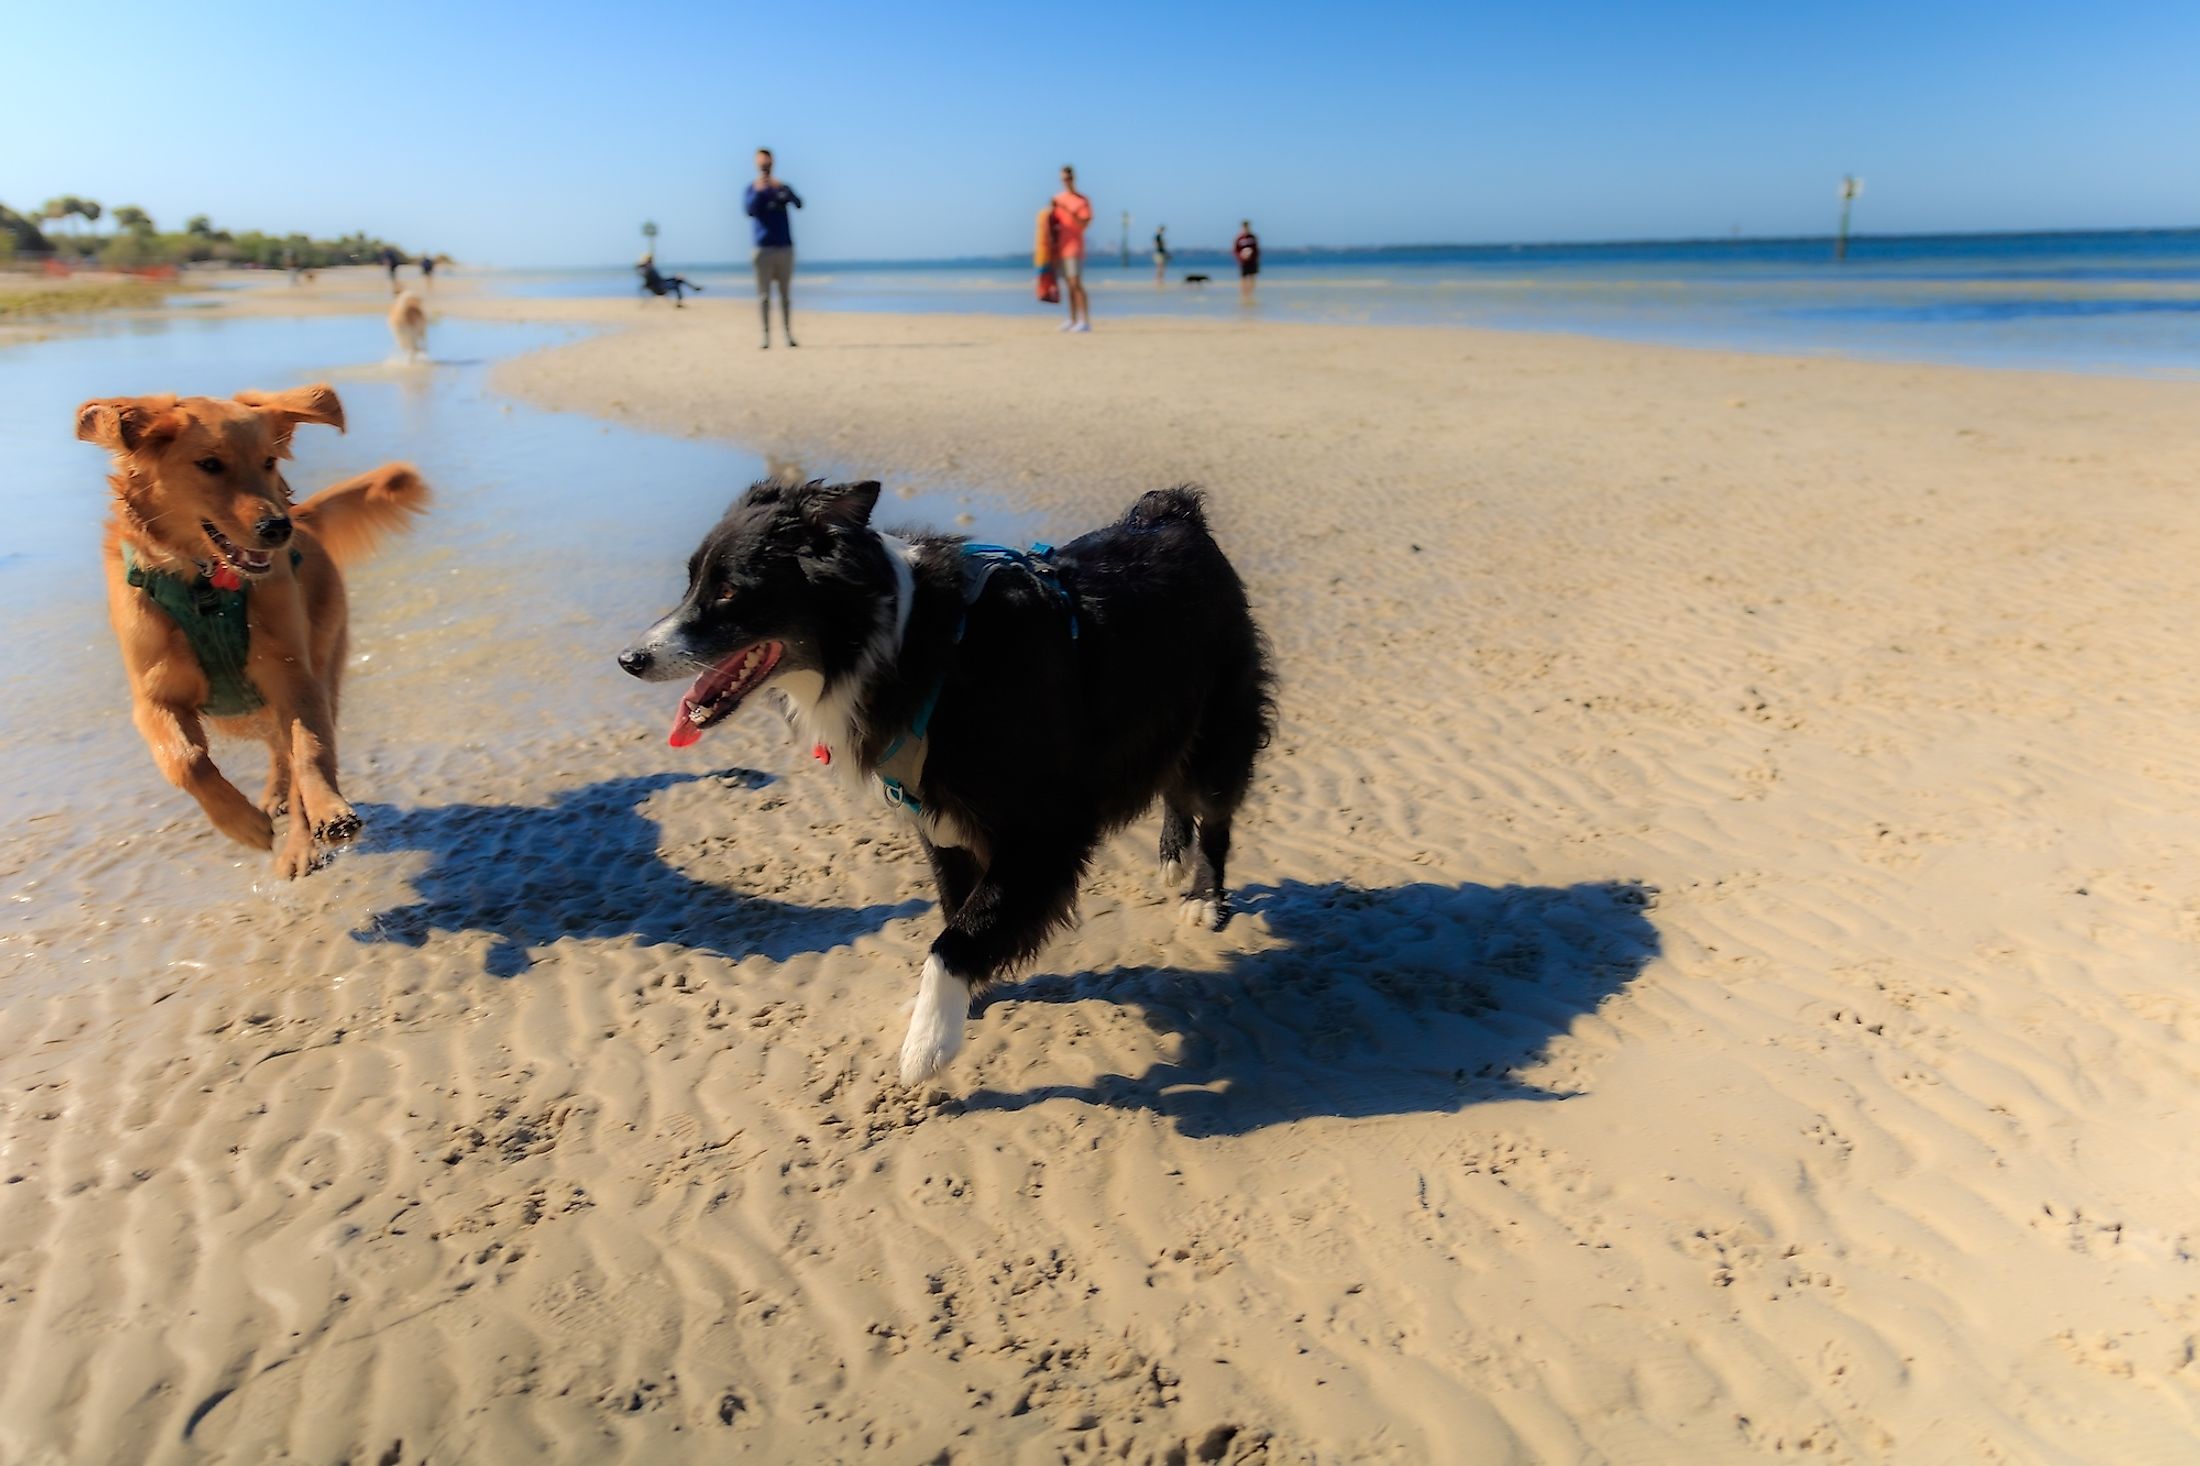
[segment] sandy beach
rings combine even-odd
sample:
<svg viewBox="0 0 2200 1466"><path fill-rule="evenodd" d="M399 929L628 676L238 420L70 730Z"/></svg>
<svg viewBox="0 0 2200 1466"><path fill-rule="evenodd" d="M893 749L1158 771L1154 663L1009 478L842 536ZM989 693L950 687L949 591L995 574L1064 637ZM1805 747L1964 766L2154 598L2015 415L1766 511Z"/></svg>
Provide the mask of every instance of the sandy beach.
<svg viewBox="0 0 2200 1466"><path fill-rule="evenodd" d="M602 516L511 539L529 482L458 451L420 463L443 496L436 528L355 575L344 769L367 841L295 888L221 841L136 744L98 608L55 610L53 733L9 733L19 820L0 843L0 1462L1245 1462L2170 1461L2190 1459L2200 1421L2200 694L2191 631L2200 618L2200 384L1697 351L1469 330L1135 320L1064 338L1047 317L809 314L797 350L755 350L753 304L502 300L438 287L450 320L588 327L486 375L504 402L688 444L725 440L783 471L883 478L896 504L1065 540L1158 484L1199 482L1280 657L1283 720L1238 830L1239 917L1221 934L1188 933L1154 874L1152 820L1107 847L1074 930L985 1006L943 1083L906 1092L893 1062L934 918L922 855L898 817L821 773L760 708L683 752L663 746L669 696L618 676L612 653L676 593L680 558L629 546L696 539L711 514L662 504L649 460L581 482ZM378 312L387 296L337 280L312 309ZM314 484L342 467L334 438L300 448ZM480 441L525 427L484 398ZM272 287L222 309L290 312Z"/></svg>

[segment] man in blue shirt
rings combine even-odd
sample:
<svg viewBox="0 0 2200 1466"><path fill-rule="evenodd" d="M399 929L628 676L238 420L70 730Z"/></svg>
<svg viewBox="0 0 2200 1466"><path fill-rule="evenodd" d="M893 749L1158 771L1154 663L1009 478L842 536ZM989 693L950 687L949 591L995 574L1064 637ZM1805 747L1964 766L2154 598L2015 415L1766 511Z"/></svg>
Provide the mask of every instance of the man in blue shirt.
<svg viewBox="0 0 2200 1466"><path fill-rule="evenodd" d="M794 265L794 251L787 209L804 205L794 190L773 176L773 156L768 148L756 152L757 178L746 188L745 207L753 222L755 248L753 258L759 298L763 349L770 348L770 294L775 281L779 291L783 329L789 348L798 344L792 336L789 294Z"/></svg>

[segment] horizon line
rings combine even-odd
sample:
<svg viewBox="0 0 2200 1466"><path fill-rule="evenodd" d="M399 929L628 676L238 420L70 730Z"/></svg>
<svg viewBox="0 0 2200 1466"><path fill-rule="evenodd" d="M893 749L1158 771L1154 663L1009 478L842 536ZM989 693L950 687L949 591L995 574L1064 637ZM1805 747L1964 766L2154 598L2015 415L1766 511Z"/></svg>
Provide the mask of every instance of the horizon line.
<svg viewBox="0 0 2200 1466"><path fill-rule="evenodd" d="M1736 234L1646 237L1594 240L1466 241L1348 245L1313 244L1262 247L1263 256L1298 256L1457 251L1527 251L1573 249L1622 249L1653 246L1833 245L1839 236L1830 233L1751 235ZM2200 224L2028 229L1946 230L1884 233L1853 231L1847 236L1851 243L2024 238L2061 238L2200 234ZM988 254L820 259L805 265L809 269L996 264L1028 260L1028 250ZM487 265L474 268L524 270L630 269L635 266L601 262L585 265ZM1229 246L1187 245L1171 254L1199 252L1229 255ZM741 260L703 261L688 267L739 267ZM1150 249L1133 247L1133 257L1149 258ZM1087 252L1105 256L1107 250Z"/></svg>

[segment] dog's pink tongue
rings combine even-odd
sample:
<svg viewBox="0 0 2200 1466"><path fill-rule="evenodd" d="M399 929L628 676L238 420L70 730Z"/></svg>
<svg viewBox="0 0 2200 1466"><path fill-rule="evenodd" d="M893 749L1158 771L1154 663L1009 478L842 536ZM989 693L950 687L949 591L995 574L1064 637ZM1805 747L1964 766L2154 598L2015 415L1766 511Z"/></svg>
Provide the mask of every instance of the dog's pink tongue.
<svg viewBox="0 0 2200 1466"><path fill-rule="evenodd" d="M701 738L704 730L693 723L689 715L690 707L687 699L683 697L677 710L675 719L668 736L669 745L676 748L691 746Z"/></svg>

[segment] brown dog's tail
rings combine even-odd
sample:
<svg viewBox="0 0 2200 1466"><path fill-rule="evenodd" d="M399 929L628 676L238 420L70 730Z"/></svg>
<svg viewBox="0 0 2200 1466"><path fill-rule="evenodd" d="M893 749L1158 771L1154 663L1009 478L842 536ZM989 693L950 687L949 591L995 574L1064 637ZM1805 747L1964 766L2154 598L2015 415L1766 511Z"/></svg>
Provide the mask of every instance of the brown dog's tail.
<svg viewBox="0 0 2200 1466"><path fill-rule="evenodd" d="M391 463L331 486L312 496L293 511L293 521L316 537L339 566L356 562L374 551L386 535L408 529L413 517L425 511L433 497L427 484L409 464Z"/></svg>

